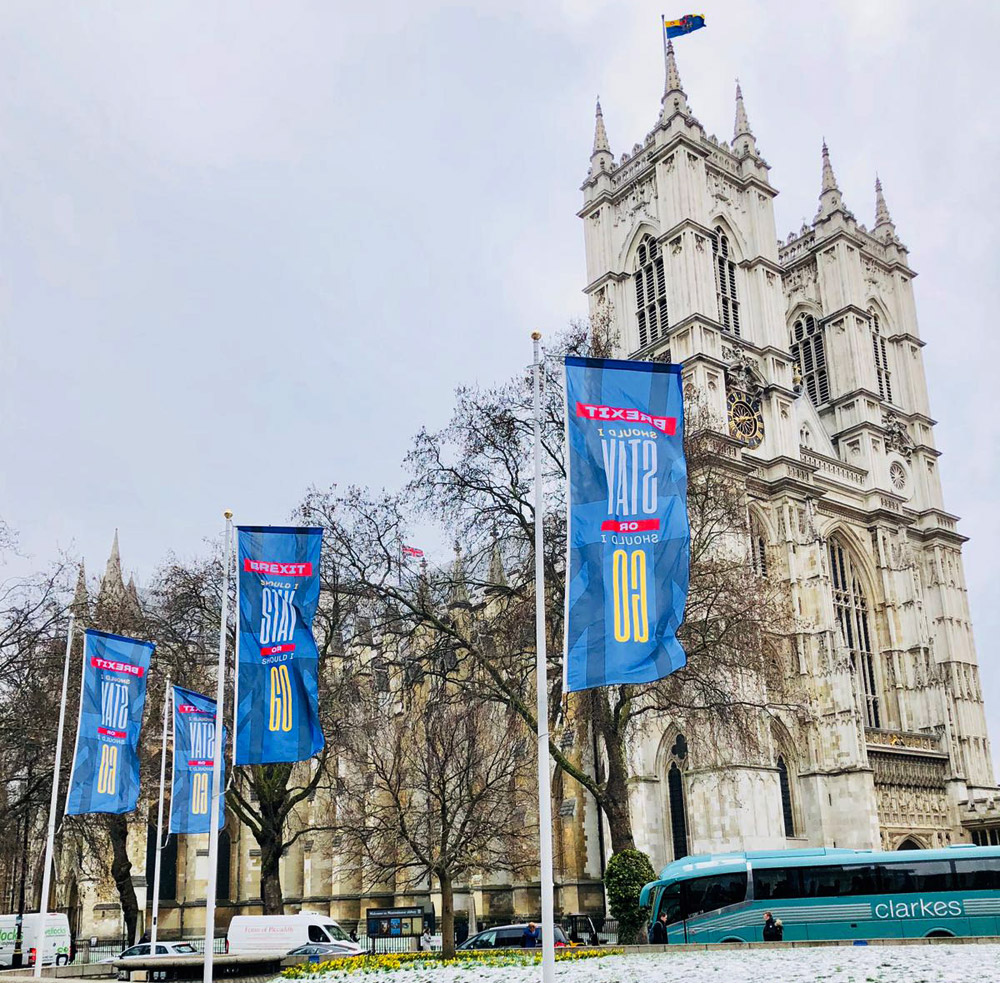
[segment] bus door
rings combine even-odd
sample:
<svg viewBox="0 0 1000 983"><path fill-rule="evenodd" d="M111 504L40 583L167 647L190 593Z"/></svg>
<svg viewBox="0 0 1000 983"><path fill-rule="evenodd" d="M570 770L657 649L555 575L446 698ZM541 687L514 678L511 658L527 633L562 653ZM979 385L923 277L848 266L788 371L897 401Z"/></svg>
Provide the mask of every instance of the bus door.
<svg viewBox="0 0 1000 983"><path fill-rule="evenodd" d="M687 925L682 916L683 912L681 900L681 884L677 882L669 885L663 889L660 896L657 917L662 913L666 913L667 917L668 943L674 943L687 942Z"/></svg>

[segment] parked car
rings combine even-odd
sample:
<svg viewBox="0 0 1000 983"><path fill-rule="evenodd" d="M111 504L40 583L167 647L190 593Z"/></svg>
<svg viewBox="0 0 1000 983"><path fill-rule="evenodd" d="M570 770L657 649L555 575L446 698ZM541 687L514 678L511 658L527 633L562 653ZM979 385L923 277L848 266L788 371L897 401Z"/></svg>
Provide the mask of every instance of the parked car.
<svg viewBox="0 0 1000 983"><path fill-rule="evenodd" d="M358 955L357 947L350 943L346 946L335 943L309 943L290 950L286 955L293 956L310 956L309 962L319 962L340 957Z"/></svg>
<svg viewBox="0 0 1000 983"><path fill-rule="evenodd" d="M127 948L117 956L107 958L99 961L104 964L110 964L119 959L184 956L197 955L199 951L189 942L163 942L157 941L155 953L151 952L151 943L140 943Z"/></svg>
<svg viewBox="0 0 1000 983"><path fill-rule="evenodd" d="M529 923L521 923L494 927L475 934L456 948L460 950L479 949L498 949L521 948L523 935ZM555 925L554 930L555 936L554 943L556 947L563 947L571 945L561 927Z"/></svg>

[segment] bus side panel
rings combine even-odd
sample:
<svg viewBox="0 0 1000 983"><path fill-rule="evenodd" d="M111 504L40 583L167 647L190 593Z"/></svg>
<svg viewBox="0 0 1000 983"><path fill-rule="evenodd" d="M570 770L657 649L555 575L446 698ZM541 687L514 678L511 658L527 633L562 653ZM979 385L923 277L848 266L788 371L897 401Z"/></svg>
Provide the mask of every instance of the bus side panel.
<svg viewBox="0 0 1000 983"><path fill-rule="evenodd" d="M974 916L967 919L969 927L969 934L975 936L995 936L1000 934L1000 926L998 926L998 919L994 917L984 916Z"/></svg>
<svg viewBox="0 0 1000 983"><path fill-rule="evenodd" d="M901 920L895 919L866 919L856 923L857 927L849 929L849 934L842 937L869 940L880 939L895 939L904 937L904 926ZM849 927L853 923L847 923Z"/></svg>

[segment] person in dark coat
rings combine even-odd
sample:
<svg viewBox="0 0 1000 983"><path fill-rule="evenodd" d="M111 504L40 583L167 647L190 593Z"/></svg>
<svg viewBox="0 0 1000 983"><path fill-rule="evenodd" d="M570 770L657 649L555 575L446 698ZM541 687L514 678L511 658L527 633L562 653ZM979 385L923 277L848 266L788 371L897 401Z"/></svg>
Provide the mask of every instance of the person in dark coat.
<svg viewBox="0 0 1000 983"><path fill-rule="evenodd" d="M649 937L649 944L668 944L667 917L666 912L661 912L660 916L653 925Z"/></svg>
<svg viewBox="0 0 1000 983"><path fill-rule="evenodd" d="M762 933L763 941L781 941L781 934L780 923L775 920L771 911L764 912L764 924Z"/></svg>

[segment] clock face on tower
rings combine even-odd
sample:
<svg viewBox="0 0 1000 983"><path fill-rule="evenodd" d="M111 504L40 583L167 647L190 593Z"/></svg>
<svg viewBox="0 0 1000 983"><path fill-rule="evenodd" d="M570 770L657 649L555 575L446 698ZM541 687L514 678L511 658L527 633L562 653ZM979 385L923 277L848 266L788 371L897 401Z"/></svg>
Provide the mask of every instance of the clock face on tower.
<svg viewBox="0 0 1000 983"><path fill-rule="evenodd" d="M739 390L730 390L727 399L730 435L752 449L758 448L764 437L764 426L760 401L749 393Z"/></svg>

